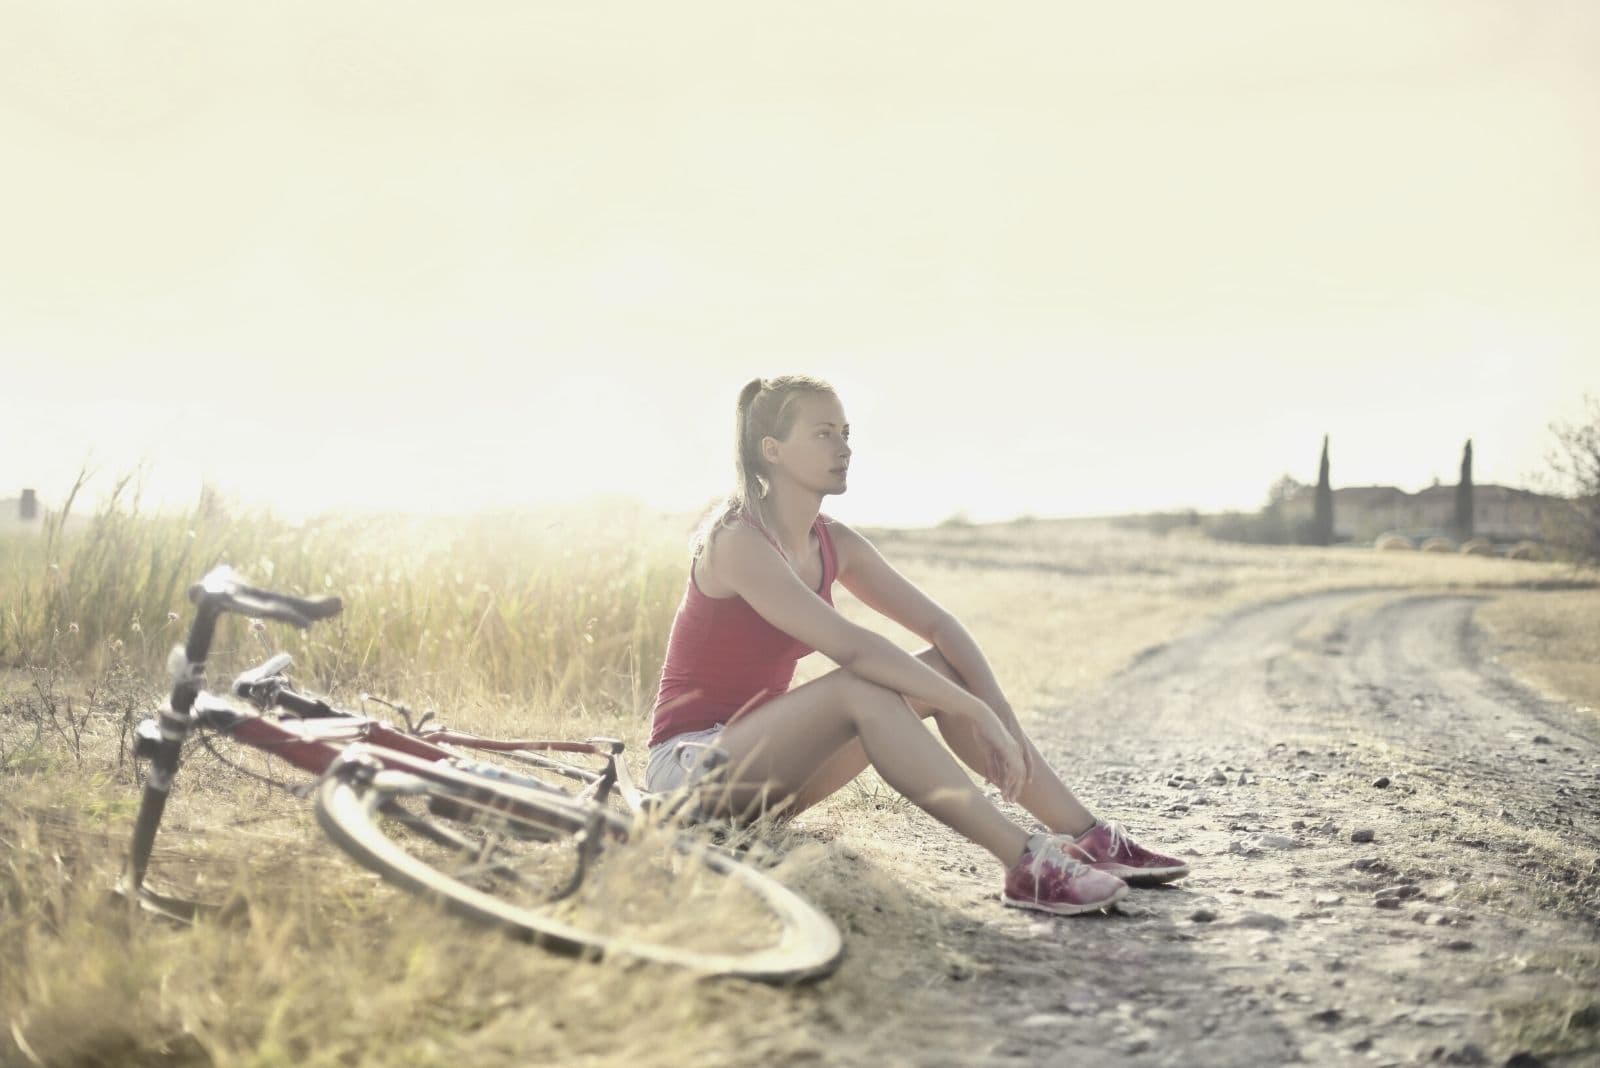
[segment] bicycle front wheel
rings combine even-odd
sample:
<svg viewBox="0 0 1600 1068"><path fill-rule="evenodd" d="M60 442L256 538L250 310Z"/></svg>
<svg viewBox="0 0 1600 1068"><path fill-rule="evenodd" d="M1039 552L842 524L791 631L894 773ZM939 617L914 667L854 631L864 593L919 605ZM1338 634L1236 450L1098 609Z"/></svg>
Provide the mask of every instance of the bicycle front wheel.
<svg viewBox="0 0 1600 1068"><path fill-rule="evenodd" d="M507 929L549 950L587 957L624 956L687 968L711 976L731 976L776 983L811 981L833 972L842 954L842 941L834 923L788 888L689 830L636 826L596 806L450 772L438 777L400 771L351 769L326 776L316 797L319 821L337 844L390 882L441 902L459 915Z"/></svg>

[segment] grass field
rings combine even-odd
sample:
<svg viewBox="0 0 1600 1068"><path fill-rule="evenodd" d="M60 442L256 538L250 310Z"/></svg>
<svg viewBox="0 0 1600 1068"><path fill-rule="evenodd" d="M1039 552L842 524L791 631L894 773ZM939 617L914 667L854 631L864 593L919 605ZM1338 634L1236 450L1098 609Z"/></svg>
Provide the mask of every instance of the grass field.
<svg viewBox="0 0 1600 1068"><path fill-rule="evenodd" d="M437 914L363 873L321 839L306 802L234 773L201 751L183 768L159 845L161 868L227 905L223 918L188 931L129 915L106 898L122 861L138 788L126 732L166 688L160 667L186 616L183 586L223 560L264 585L344 596L348 608L338 620L304 635L236 622L221 635L214 677L226 676L278 644L295 654L301 679L346 701L367 690L438 710L449 723L495 734L619 735L639 762L664 641L685 577L687 521L615 506L540 515L427 521L331 520L292 525L264 517L144 517L111 507L80 530L0 537L0 659L6 666L0 735L0 1063L58 1065L423 1065L827 1063L840 1051L960 1050L965 1037L939 1017L937 996L923 980L945 919L917 891L902 837L875 833L885 823L921 824L868 776L776 840L779 875L829 911L853 946L843 969L825 984L802 990L751 989L619 962L580 964L552 957ZM1486 598L1480 615L1512 667L1578 703L1600 708L1595 664L1600 595L1561 567L1458 556L1232 546L1118 530L1102 523L1042 522L871 533L886 556L968 624L1025 718L1047 716L1068 695L1101 681L1144 650L1237 607L1319 588L1403 587L1476 591ZM863 619L862 607L841 595L842 610ZM802 679L829 667L804 662Z"/></svg>

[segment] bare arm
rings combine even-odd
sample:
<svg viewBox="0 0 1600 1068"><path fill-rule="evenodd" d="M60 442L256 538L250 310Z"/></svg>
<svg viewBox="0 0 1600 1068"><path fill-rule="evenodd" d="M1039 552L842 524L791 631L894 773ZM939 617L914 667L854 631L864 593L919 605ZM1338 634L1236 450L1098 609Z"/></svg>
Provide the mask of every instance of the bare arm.
<svg viewBox="0 0 1600 1068"><path fill-rule="evenodd" d="M832 527L841 558L840 582L866 605L932 644L965 682L968 689L998 713L1009 712L1010 707L991 668L974 639L959 620L891 566L865 537L838 522Z"/></svg>
<svg viewBox="0 0 1600 1068"><path fill-rule="evenodd" d="M886 638L850 621L809 589L758 532L743 526L721 531L715 543L715 573L767 621L860 677L953 714L981 720L994 714L980 698L961 688Z"/></svg>
<svg viewBox="0 0 1600 1068"><path fill-rule="evenodd" d="M929 642L941 654L973 694L984 702L1021 744L1022 732L1016 716L992 669L975 640L960 621L889 564L868 539L837 521L832 528L841 559L840 581L865 604ZM1022 747L1026 759L1028 747Z"/></svg>

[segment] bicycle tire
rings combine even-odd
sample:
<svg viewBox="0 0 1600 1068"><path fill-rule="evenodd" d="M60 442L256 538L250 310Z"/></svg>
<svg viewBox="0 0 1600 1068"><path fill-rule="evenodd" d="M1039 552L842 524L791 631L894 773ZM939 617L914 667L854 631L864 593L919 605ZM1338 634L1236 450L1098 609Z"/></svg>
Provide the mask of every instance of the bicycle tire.
<svg viewBox="0 0 1600 1068"><path fill-rule="evenodd" d="M628 868L653 863L653 851L639 847L631 823L594 806L455 773L440 780L398 770L328 775L317 790L318 820L332 839L355 859L399 887L442 902L450 911L475 921L502 928L555 952L596 959L612 954L685 968L702 974L784 984L812 981L832 973L842 956L842 938L832 921L782 883L682 828L659 828L669 858L682 858L665 887ZM574 904L584 891L567 896L551 888L587 841L596 846L593 865L621 865L594 891L595 870L582 873L590 901ZM708 934L710 916L725 923L735 903L740 912L760 914L759 935L733 945L695 945ZM621 879L623 889L645 897L674 893L713 900L635 904L608 896ZM698 912L711 903L717 908L704 916Z"/></svg>

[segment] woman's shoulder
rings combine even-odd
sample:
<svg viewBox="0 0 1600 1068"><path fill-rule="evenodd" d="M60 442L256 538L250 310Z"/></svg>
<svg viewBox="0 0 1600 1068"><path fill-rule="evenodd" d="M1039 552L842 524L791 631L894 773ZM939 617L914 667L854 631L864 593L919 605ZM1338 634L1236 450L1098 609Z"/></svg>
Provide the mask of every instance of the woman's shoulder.
<svg viewBox="0 0 1600 1068"><path fill-rule="evenodd" d="M819 516L819 524L826 532L832 543L839 573L847 572L852 553L859 553L872 550L871 542L851 526L836 518L823 514Z"/></svg>
<svg viewBox="0 0 1600 1068"><path fill-rule="evenodd" d="M831 535L837 536L842 532L853 533L843 521L824 513L818 513L817 524L827 529Z"/></svg>
<svg viewBox="0 0 1600 1068"><path fill-rule="evenodd" d="M751 561L763 561L769 556L772 544L769 536L747 516L729 515L708 530L694 556L695 575L704 591L714 596L727 596L733 591L724 577L730 565L736 569L749 565Z"/></svg>
<svg viewBox="0 0 1600 1068"><path fill-rule="evenodd" d="M770 533L758 520L747 513L729 513L710 530L703 545L707 551L726 546L737 546L739 551L746 551L764 546L775 548L776 542Z"/></svg>

